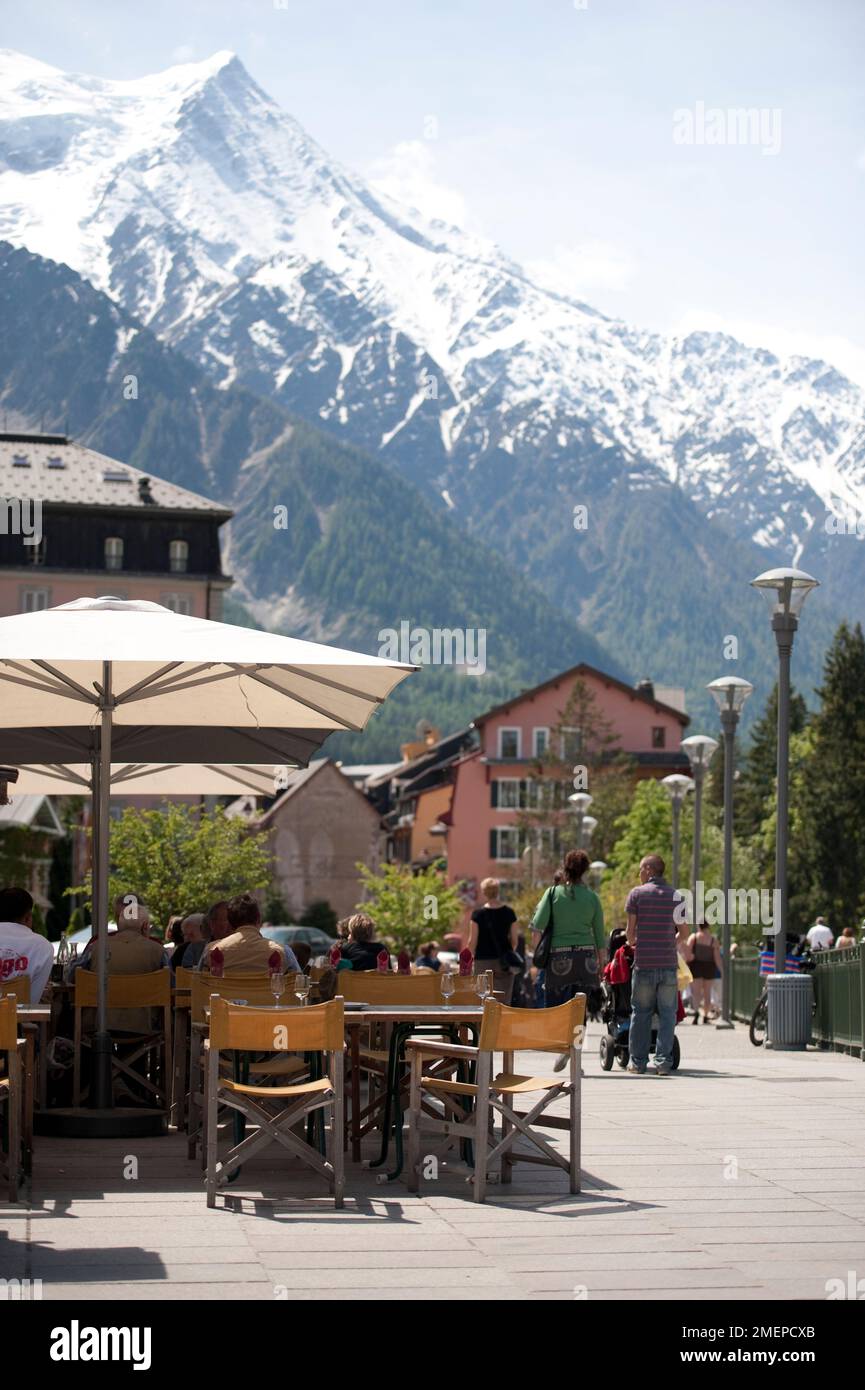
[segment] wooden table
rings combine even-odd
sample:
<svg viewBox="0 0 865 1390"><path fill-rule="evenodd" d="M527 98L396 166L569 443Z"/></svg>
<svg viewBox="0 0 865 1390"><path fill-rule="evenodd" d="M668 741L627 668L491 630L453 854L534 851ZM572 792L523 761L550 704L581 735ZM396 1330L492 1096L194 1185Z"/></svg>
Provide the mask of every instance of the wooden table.
<svg viewBox="0 0 865 1390"><path fill-rule="evenodd" d="M387 1085L389 1092L377 1106L385 1111L382 1154L373 1166L381 1166L386 1158L389 1135L391 1104L397 1109L396 1126L397 1170L387 1175L390 1181L400 1174L402 1167L401 1117L399 1103L399 1079L395 1072L401 1043L420 1025L442 1027L479 1024L483 1016L483 1005L460 1002L448 1005L442 1004L425 1005L397 1004L392 1006L370 1005L363 1008L345 1009L345 1024L349 1037L349 1053L351 1064L350 1113L347 1118L347 1128L350 1139L352 1160L359 1163L361 1156L361 1137L372 1125L363 1126L360 1099L360 1028L372 1024L393 1025L390 1042L390 1059Z"/></svg>

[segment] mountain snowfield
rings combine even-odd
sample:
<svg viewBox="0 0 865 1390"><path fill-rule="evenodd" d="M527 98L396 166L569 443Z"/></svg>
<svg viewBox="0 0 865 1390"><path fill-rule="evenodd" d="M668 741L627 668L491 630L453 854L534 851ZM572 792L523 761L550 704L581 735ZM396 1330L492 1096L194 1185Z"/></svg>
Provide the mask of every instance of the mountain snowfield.
<svg viewBox="0 0 865 1390"><path fill-rule="evenodd" d="M818 569L837 598L861 572L863 553L855 538L826 535L827 510L865 512L865 392L826 363L799 358L785 360L716 332L671 338L637 329L539 286L493 244L396 204L334 161L255 82L230 52L130 82L68 74L16 53L0 55L0 238L72 267L202 368L219 386L241 385L372 451L380 451L474 531L499 507L503 538L522 543L520 487L531 476L535 501L521 564L553 526L571 532L572 503L591 504L614 476L637 507L641 493L675 486L708 522L716 549L724 537L765 548L767 564L794 561ZM560 566L544 578L548 594L574 617L591 616L596 599L584 568L579 594Z"/></svg>

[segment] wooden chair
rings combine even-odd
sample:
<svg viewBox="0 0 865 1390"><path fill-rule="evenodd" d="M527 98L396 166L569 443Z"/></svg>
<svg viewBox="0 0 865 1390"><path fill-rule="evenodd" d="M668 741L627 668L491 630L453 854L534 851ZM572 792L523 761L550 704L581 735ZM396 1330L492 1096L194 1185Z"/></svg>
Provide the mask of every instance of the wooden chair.
<svg viewBox="0 0 865 1390"><path fill-rule="evenodd" d="M395 1056L388 1035L389 1029L381 1026L376 1034L359 1041L357 1053L360 1075L369 1082L368 1104L350 1117L355 1144L381 1122L382 1134L381 1153L373 1166L381 1166L386 1160L391 1126L402 1124L402 1094L408 1090L408 1075L403 1075L405 1058L401 1039ZM443 1005L440 972L426 970L416 975L402 975L391 972L340 972L338 989L346 1000L365 1002L373 1006L426 1005ZM453 976L455 987L451 1000L464 1000L470 996L473 1003L479 1002L476 990L476 976ZM430 1026L417 1025L418 1029L442 1039L441 1024Z"/></svg>
<svg viewBox="0 0 865 1390"><path fill-rule="evenodd" d="M271 1005L275 1003L269 972L257 972L253 974L231 973L218 977L206 972L192 972L191 976L189 1102L186 1115L187 1127L187 1156L194 1159L202 1127L205 1097L205 1081L202 1062L204 1037L206 1030L206 1013L213 995L227 1000L242 999L250 1005ZM250 1062L250 1074L279 1074L296 1075L306 1070L300 1059L273 1057L264 1062ZM295 974L285 974L285 997L292 1001ZM205 1156L202 1149L202 1162Z"/></svg>
<svg viewBox="0 0 865 1390"><path fill-rule="evenodd" d="M562 1006L539 1010L516 1009L486 1000L478 1048L410 1038L405 1046L411 1061L408 1186L417 1192L420 1177L422 1133L446 1134L451 1144L465 1138L473 1142L475 1158L474 1201L484 1201L489 1169L501 1157L503 1183L510 1182L515 1161L562 1167L569 1175L570 1192L580 1191L581 1053L587 996L580 995ZM569 1070L560 1077L524 1075L514 1071L514 1055L519 1049L569 1054ZM473 1061L477 1069L474 1082L457 1081L450 1076L424 1074L423 1063L437 1059L452 1072L462 1063ZM532 1128L535 1124L569 1131L569 1153L566 1159ZM544 1115L548 1106L560 1097L569 1099L568 1117ZM541 1097L528 1112L514 1110L518 1097L540 1092ZM540 1153L514 1152L513 1145L520 1135L531 1142ZM489 1147L495 1111L502 1117L501 1138ZM443 1109L436 1119L422 1113L431 1097L438 1100ZM503 1052L503 1070L493 1076L493 1055ZM463 1107L467 1099L475 1104L468 1115Z"/></svg>
<svg viewBox="0 0 865 1390"><path fill-rule="evenodd" d="M172 1072L171 1057L172 1040L171 1019L171 972L167 968L145 973L109 976L107 982L107 1005L109 1010L159 1010L163 1016L160 1028L133 1031L118 1041L126 1050L123 1056L112 1054L112 1070L150 1094L157 1107L169 1108ZM73 1106L81 1104L81 1061L83 1048L91 1045L89 1037L83 1034L82 1015L83 1009L95 1009L97 1002L97 974L79 967L74 976L74 1033ZM155 1079L134 1069L134 1062L155 1051L160 1060L153 1072Z"/></svg>
<svg viewBox="0 0 865 1390"><path fill-rule="evenodd" d="M31 984L29 976L20 975L0 983L0 1000L14 993L18 1005L29 1005L31 1001Z"/></svg>
<svg viewBox="0 0 865 1390"><path fill-rule="evenodd" d="M174 972L175 990L180 993L188 993L191 989L193 980L198 972L179 966Z"/></svg>
<svg viewBox="0 0 865 1390"><path fill-rule="evenodd" d="M26 1043L18 1038L17 999L11 992L0 1001L0 1054L4 1062L3 1073L0 1077L0 1106L6 1106L8 1144L6 1158L9 1202L17 1202L19 1184L24 1165L22 1161L22 1133L26 1128L26 1116L24 1112L24 1080L23 1055Z"/></svg>
<svg viewBox="0 0 865 1390"><path fill-rule="evenodd" d="M210 1000L210 1035L204 1046L207 1059L207 1148L206 1182L208 1207L215 1206L218 1189L238 1166L268 1144L275 1141L326 1178L333 1194L336 1208L342 1207L344 1191L343 1131L344 1127L344 1009L340 998L321 1005L267 1012L248 1006L235 1005L215 995ZM243 1084L221 1075L220 1055L227 1050L282 1054L291 1051L327 1053L327 1073L319 1078L273 1085ZM221 1161L218 1157L218 1105L225 1104L258 1128L232 1146ZM317 1111L330 1112L330 1159L324 1156L292 1130Z"/></svg>

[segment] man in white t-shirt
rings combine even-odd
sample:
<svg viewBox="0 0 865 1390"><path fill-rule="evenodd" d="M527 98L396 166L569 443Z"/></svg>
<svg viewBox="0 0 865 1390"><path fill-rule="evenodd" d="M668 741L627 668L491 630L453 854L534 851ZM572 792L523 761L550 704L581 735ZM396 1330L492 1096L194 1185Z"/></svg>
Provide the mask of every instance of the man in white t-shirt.
<svg viewBox="0 0 865 1390"><path fill-rule="evenodd" d="M818 917L815 923L806 934L806 940L809 946L813 950L831 949L834 942L834 936L822 917Z"/></svg>
<svg viewBox="0 0 865 1390"><path fill-rule="evenodd" d="M49 942L32 930L33 899L25 889L11 887L0 890L0 981L6 986L17 977L27 976L30 981L30 1002L38 1003L49 979L53 961L53 949Z"/></svg>

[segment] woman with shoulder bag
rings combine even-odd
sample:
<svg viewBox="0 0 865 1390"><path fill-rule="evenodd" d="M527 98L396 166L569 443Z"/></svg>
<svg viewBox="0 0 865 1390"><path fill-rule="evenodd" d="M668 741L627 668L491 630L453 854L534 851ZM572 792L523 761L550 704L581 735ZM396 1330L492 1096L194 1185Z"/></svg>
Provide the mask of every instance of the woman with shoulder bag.
<svg viewBox="0 0 865 1390"><path fill-rule="evenodd" d="M600 983L605 948L603 909L598 895L582 882L591 862L584 850L571 850L565 856L562 868L563 883L548 888L537 906L531 924L534 931L541 934L534 956L535 962L545 967L546 1007L554 1007L573 999L579 992L587 995L587 1014L595 1012L600 1004ZM563 1069L568 1059L565 1053L555 1064L557 1070Z"/></svg>

